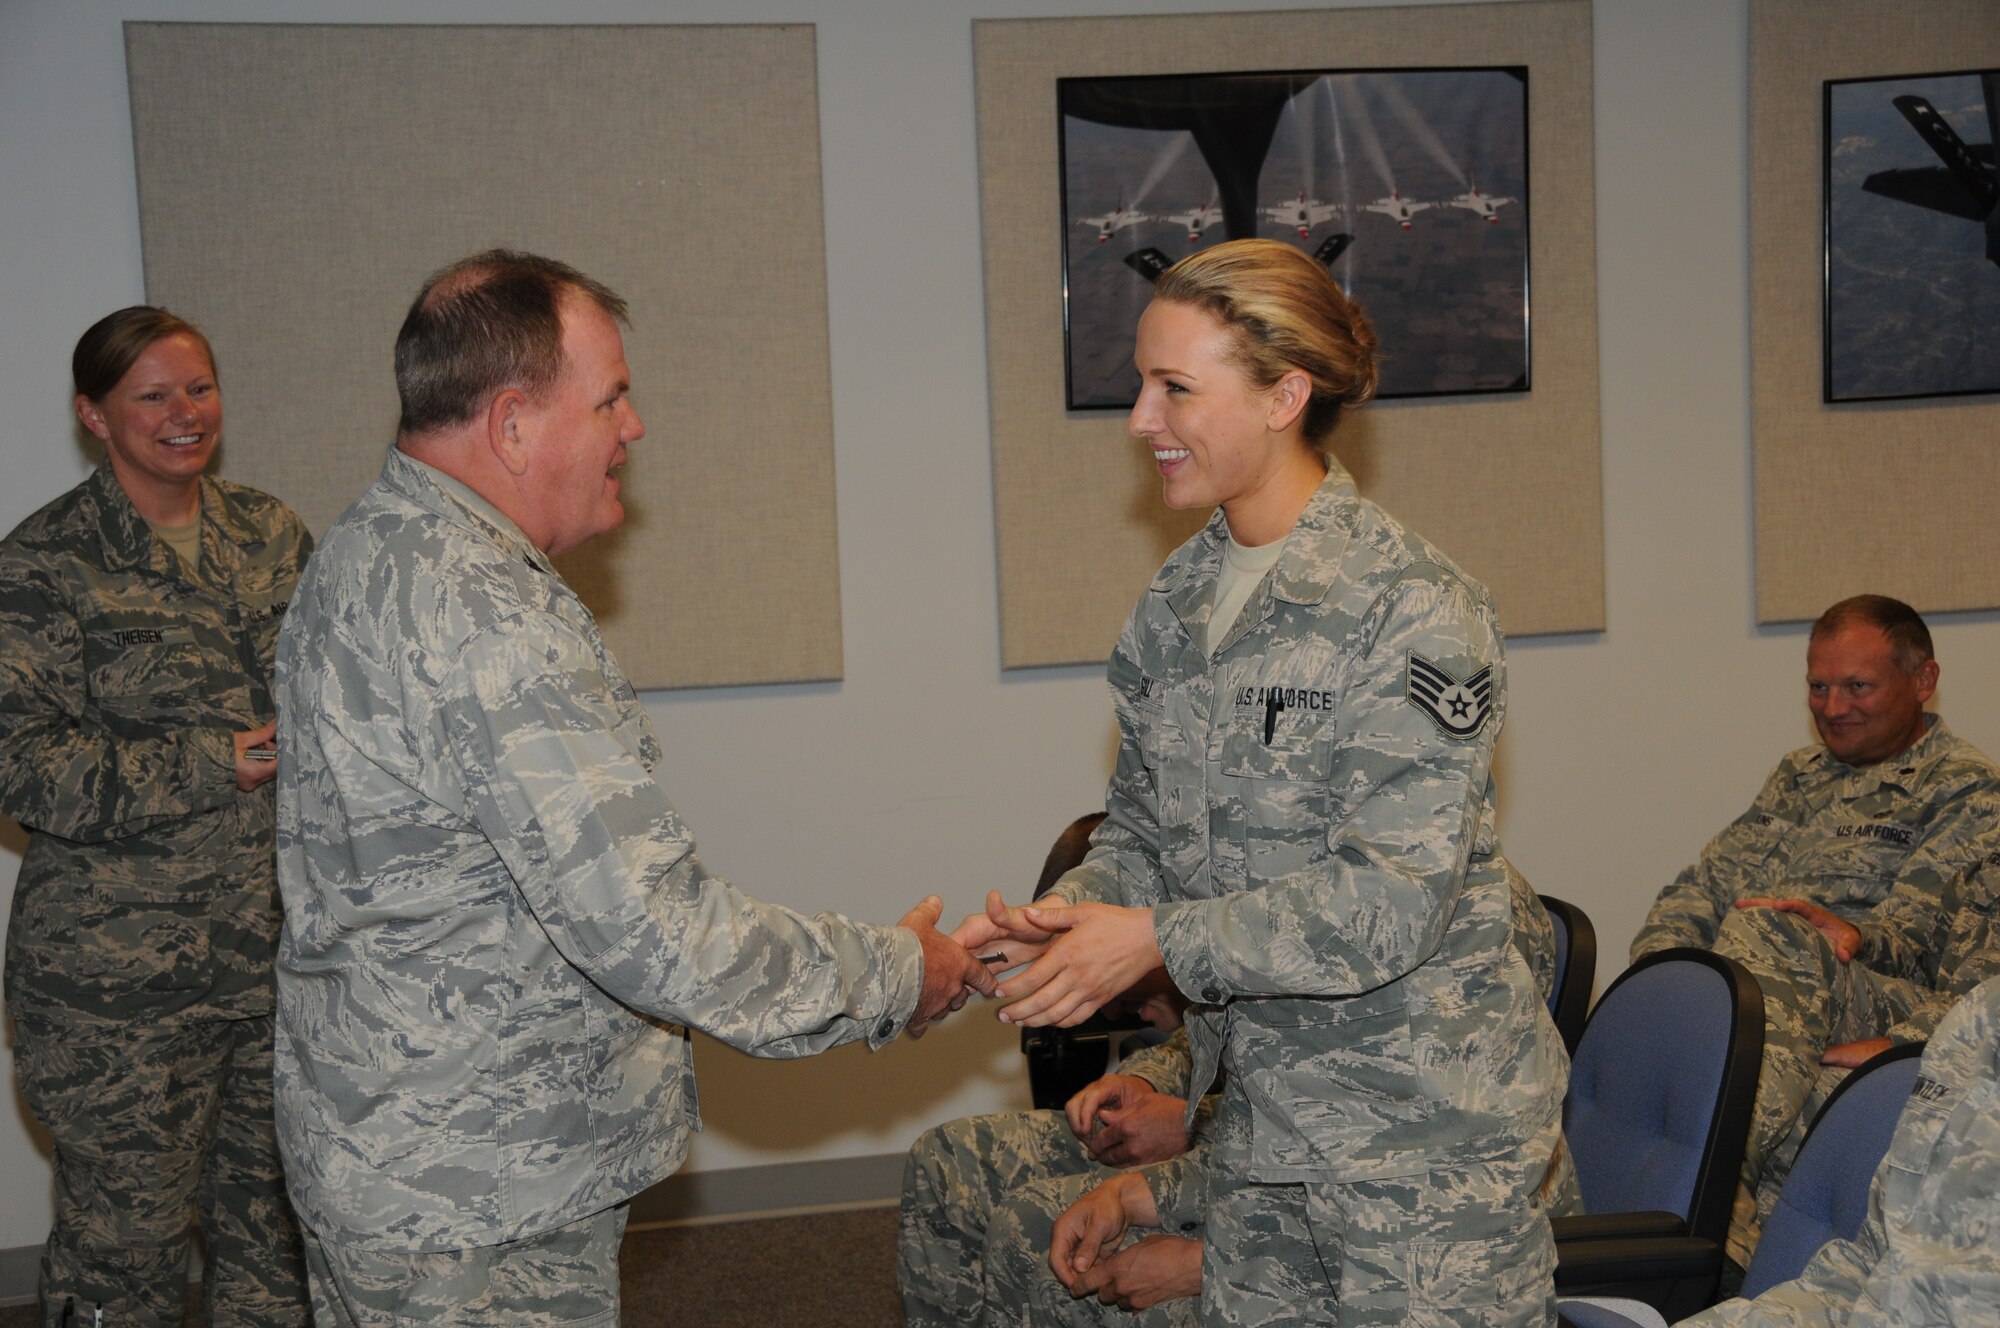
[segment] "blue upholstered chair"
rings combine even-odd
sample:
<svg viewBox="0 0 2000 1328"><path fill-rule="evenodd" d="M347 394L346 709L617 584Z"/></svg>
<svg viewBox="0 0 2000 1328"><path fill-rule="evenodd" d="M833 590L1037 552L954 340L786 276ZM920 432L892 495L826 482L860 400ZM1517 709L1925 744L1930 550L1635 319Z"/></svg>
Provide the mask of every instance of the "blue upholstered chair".
<svg viewBox="0 0 2000 1328"><path fill-rule="evenodd" d="M1539 898L1550 917L1555 932L1556 972L1548 1003L1551 1015L1569 1053L1574 1055L1585 1023L1595 978L1597 950L1594 928L1586 914L1578 907L1555 897L1540 894Z"/></svg>
<svg viewBox="0 0 2000 1328"><path fill-rule="evenodd" d="M1555 1283L1560 1294L1626 1296L1657 1306L1671 1321L1702 1307L1713 1299L1761 1061L1764 1024L1762 996L1753 977L1735 961L1705 950L1675 949L1648 955L1615 980L1591 1013L1574 1055L1563 1125L1583 1195L1585 1215L1554 1220L1559 1255Z"/></svg>
<svg viewBox="0 0 2000 1328"><path fill-rule="evenodd" d="M1854 1070L1829 1099L1812 1124L1746 1272L1741 1294L1748 1299L1779 1283L1797 1276L1818 1249L1830 1239L1852 1239L1866 1219L1872 1178L1888 1148L1904 1106L1913 1088L1924 1043L1893 1046Z"/></svg>
<svg viewBox="0 0 2000 1328"><path fill-rule="evenodd" d="M1873 1177L1888 1149L1903 1108L1915 1084L1923 1043L1893 1047L1858 1067L1831 1096L1811 1126L1778 1203L1764 1229L1740 1293L1748 1299L1799 1275L1816 1252L1829 1240L1854 1238L1866 1218ZM1561 1322L1574 1328L1644 1328L1652 1321L1610 1307L1564 1301L1560 1307Z"/></svg>

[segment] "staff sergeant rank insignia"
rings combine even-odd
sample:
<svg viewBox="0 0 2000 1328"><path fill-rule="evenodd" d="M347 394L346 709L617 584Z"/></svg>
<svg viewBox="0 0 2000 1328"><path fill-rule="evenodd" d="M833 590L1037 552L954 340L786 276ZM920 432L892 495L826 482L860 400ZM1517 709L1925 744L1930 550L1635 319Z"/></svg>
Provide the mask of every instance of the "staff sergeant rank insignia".
<svg viewBox="0 0 2000 1328"><path fill-rule="evenodd" d="M1432 661L1413 651L1409 653L1406 680L1406 695L1411 705L1423 712L1446 736L1457 739L1467 739L1478 733L1487 718L1493 669L1490 664L1463 682Z"/></svg>

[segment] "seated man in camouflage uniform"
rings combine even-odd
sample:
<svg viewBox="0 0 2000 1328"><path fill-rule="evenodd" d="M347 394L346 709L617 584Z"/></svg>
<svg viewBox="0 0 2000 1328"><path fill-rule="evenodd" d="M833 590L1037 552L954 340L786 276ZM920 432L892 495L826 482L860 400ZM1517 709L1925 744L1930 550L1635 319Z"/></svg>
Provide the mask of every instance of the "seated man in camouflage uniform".
<svg viewBox="0 0 2000 1328"><path fill-rule="evenodd" d="M1042 1236L1031 1253L1039 1261L1049 1225L1075 1198L1117 1168L1177 1157L1210 1125L1212 1104L1197 1112L1191 1132L1186 1111L1192 1065L1184 1032L1178 1029L1181 1003L1160 969L1115 1003L1136 1006L1149 1024L1175 1030L1167 1042L1138 1051L1070 1099L1063 1111L1014 1112L960 1119L932 1128L915 1142L906 1163L899 1237L899 1280L907 1322L914 1328L962 1328L978 1321L986 1291L986 1250L997 1221L1006 1232L1038 1227ZM1195 1302L1185 1301L1190 1324Z"/></svg>
<svg viewBox="0 0 2000 1328"><path fill-rule="evenodd" d="M1662 891L1632 946L1631 959L1675 945L1708 948L1744 963L1763 990L1767 1026L1764 1060L1729 1243L1731 1261L1745 1266L1756 1241L1755 1197L1767 1157L1782 1143L1802 1112L1826 1047L1876 1037L1911 1015L1917 994L1932 989L1950 915L1946 895L1983 860L2000 825L2000 770L1923 709L1940 675L1928 630L1914 610L1894 599L1864 594L1831 606L1814 625L1808 649L1809 703L1822 743L1787 755L1746 812L1708 844L1699 860Z"/></svg>
<svg viewBox="0 0 2000 1328"><path fill-rule="evenodd" d="M1886 1328L1905 1325L1989 1325L1995 1322L2000 1272L2000 1181L2000 980L1988 980L1955 1006L1935 1031L1886 1156L1873 1181L1867 1218L1854 1239L1825 1244L1796 1279L1772 1288L1753 1300L1730 1300L1682 1323L1693 1328Z"/></svg>
<svg viewBox="0 0 2000 1328"><path fill-rule="evenodd" d="M1980 984L2000 974L2000 936L1995 935L1995 913L2000 910L2000 852L1990 853L1972 877L1959 879L1953 891L1952 924L1932 989L1915 986L1896 1001L1908 1011L1884 1036L1828 1046L1812 1090L1790 1132L1767 1159L1756 1197L1758 1230L1768 1222L1809 1127L1848 1072L1895 1045L1927 1041L1957 1002ZM1902 979L1882 978L1883 983L1899 983Z"/></svg>

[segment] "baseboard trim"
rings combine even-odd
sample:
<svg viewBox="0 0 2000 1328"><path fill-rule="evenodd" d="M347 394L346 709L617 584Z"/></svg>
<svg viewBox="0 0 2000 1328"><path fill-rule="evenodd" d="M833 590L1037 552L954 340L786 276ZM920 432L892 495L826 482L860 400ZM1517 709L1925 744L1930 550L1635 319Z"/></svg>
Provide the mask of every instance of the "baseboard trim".
<svg viewBox="0 0 2000 1328"><path fill-rule="evenodd" d="M905 1156L901 1152L821 1161L767 1165L677 1174L642 1192L632 1202L629 1226L634 1229L706 1224L885 1206L897 1202ZM0 1308L34 1302L41 1246L0 1249Z"/></svg>
<svg viewBox="0 0 2000 1328"><path fill-rule="evenodd" d="M883 1206L897 1202L906 1154L901 1152L820 1161L778 1164L675 1174L633 1198L629 1226L636 1228L693 1225Z"/></svg>

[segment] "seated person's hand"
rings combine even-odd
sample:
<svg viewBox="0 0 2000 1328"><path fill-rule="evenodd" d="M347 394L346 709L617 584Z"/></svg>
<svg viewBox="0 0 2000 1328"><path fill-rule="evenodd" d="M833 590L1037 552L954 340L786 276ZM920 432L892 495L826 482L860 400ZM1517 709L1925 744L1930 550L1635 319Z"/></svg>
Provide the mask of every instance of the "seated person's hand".
<svg viewBox="0 0 2000 1328"><path fill-rule="evenodd" d="M1050 1267L1060 1283L1074 1295L1090 1294L1077 1289L1077 1278L1091 1269L1101 1256L1115 1252L1129 1225L1156 1226L1159 1220L1152 1195L1143 1178L1135 1173L1125 1173L1112 1177L1082 1196L1055 1220L1049 1253Z"/></svg>
<svg viewBox="0 0 2000 1328"><path fill-rule="evenodd" d="M1133 1075L1110 1074L1092 1083L1070 1099L1064 1110L1070 1127L1096 1162L1111 1166L1129 1166L1168 1159L1186 1151L1189 1141L1185 1123L1186 1099L1158 1092L1148 1081Z"/></svg>
<svg viewBox="0 0 2000 1328"><path fill-rule="evenodd" d="M1800 916L1823 934L1838 959L1843 963L1851 962L1861 951L1864 937L1855 926L1819 905L1804 899L1778 898L1744 898L1736 901L1735 908L1765 907Z"/></svg>
<svg viewBox="0 0 2000 1328"><path fill-rule="evenodd" d="M1830 1046L1822 1054L1820 1062L1824 1065L1851 1069L1858 1068L1874 1057L1895 1045L1894 1040L1886 1036Z"/></svg>
<svg viewBox="0 0 2000 1328"><path fill-rule="evenodd" d="M1071 1289L1073 1296L1094 1294L1102 1301L1130 1311L1144 1310L1168 1301L1199 1296L1202 1283L1202 1243L1197 1240L1162 1233L1137 1241L1079 1275Z"/></svg>

